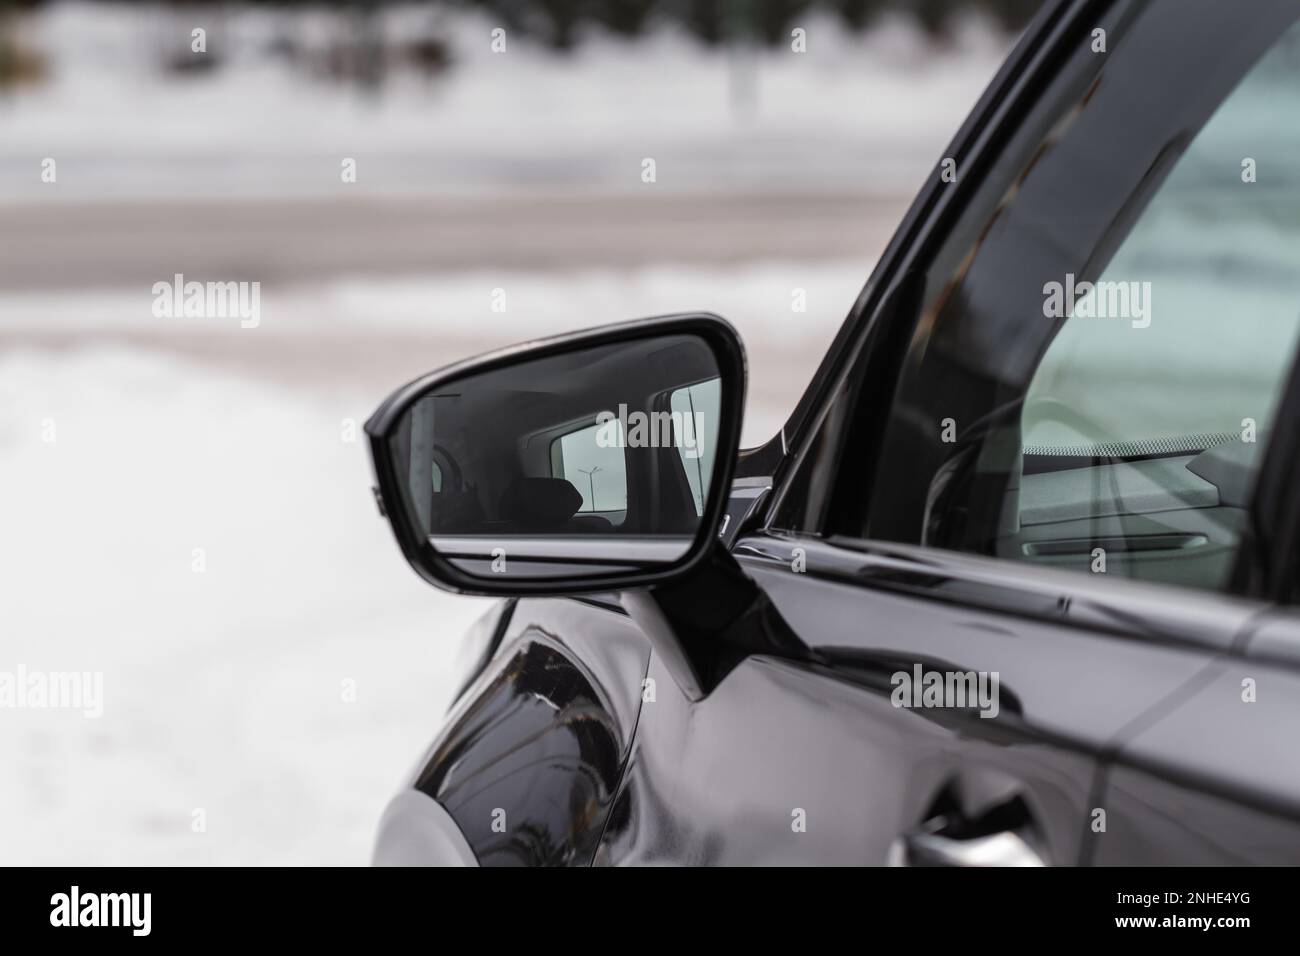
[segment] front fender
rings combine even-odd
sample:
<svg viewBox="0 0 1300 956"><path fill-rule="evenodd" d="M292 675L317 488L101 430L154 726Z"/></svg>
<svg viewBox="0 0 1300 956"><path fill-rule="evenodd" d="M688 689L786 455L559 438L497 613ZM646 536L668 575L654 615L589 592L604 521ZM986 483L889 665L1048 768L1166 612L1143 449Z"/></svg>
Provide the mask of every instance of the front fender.
<svg viewBox="0 0 1300 956"><path fill-rule="evenodd" d="M395 865L477 863L484 865L588 865L596 850L620 782L639 714L651 649L637 626L620 610L590 600L536 599L519 601L497 652L456 703L444 728L407 785L385 812L375 850L375 863Z"/></svg>

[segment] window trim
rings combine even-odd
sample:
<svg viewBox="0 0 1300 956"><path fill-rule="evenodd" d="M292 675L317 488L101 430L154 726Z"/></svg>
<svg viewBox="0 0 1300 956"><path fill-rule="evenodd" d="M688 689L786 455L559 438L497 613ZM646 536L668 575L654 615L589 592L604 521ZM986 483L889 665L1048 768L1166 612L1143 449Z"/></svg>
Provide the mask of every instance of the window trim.
<svg viewBox="0 0 1300 956"><path fill-rule="evenodd" d="M834 536L828 538L778 531L759 531L740 538L733 547L738 559L789 569L789 551L780 554L774 547L802 548L806 574L814 579L923 600L944 602L977 611L1057 624L1095 635L1100 634L1167 646L1174 649L1244 657L1256 625L1275 609L1268 599L1115 578L1105 579L1056 568L1023 564L994 557L950 551L926 546ZM944 590L955 586L963 590L959 595Z"/></svg>
<svg viewBox="0 0 1300 956"><path fill-rule="evenodd" d="M1057 0L1043 4L950 143L944 155L955 158L966 173L955 184L941 181L938 164L916 196L864 286L804 394L778 434L758 448L741 451L737 465L736 478L770 477L774 491L758 521L768 528L794 485L835 399L864 362L878 351L872 341L883 325L898 326L901 322L885 322L880 314L924 272L917 265L930 260L964 210L987 192L982 182L1044 90L1060 70L1064 51L1080 41L1086 28L1115 6L1131 6L1131 0Z"/></svg>

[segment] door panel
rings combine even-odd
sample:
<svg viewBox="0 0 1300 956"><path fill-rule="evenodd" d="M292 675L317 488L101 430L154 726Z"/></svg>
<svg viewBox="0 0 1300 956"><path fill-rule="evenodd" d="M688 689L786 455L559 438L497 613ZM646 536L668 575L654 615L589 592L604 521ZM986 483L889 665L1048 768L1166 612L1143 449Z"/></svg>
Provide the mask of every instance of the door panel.
<svg viewBox="0 0 1300 956"><path fill-rule="evenodd" d="M1300 679L1293 665L1250 656L1255 644L1270 650L1278 645L1300 646L1300 627L1294 619L1274 618L1256 631L1244 656L1220 659L1202 673L1175 706L1125 741L1109 774L1101 803L1107 810L1107 831L1098 835L1095 862L1102 865L1295 865L1300 862Z"/></svg>
<svg viewBox="0 0 1300 956"><path fill-rule="evenodd" d="M893 721L888 698L773 658L752 657L739 664L707 698L692 705L680 692L657 656L650 662L657 700L646 702L625 779L596 859L596 864L683 865L844 865L885 863L893 836L911 825L915 807L943 787L953 751L952 731L932 721ZM806 829L798 830L800 810Z"/></svg>
<svg viewBox="0 0 1300 956"><path fill-rule="evenodd" d="M751 658L738 665L706 699L693 705L683 698L657 660L650 662L657 700L645 703L624 782L596 863L887 863L899 838L920 830L935 816L966 821L972 830L997 810L1019 800L1046 863L1061 865L1085 860L1102 756L1124 728L1175 694L1229 645L1251 610L1203 599L1204 607L1182 607L1186 626L1177 634L1170 621L1149 617L1143 625L1166 639L1138 640L1113 625L1099 632L1095 624L1119 611L1061 588L1063 575L1016 569L1016 577L997 581L998 563L978 558L983 577L953 555L948 567L899 556L855 551L808 539L747 536L736 545L741 564L769 595L787 626L824 658L821 665L797 665L769 658ZM920 663L926 670L999 672L1000 713L988 719L970 711L894 707L891 675ZM794 572L788 563L794 547L803 548L807 570ZM807 832L791 830L799 809L806 812Z"/></svg>

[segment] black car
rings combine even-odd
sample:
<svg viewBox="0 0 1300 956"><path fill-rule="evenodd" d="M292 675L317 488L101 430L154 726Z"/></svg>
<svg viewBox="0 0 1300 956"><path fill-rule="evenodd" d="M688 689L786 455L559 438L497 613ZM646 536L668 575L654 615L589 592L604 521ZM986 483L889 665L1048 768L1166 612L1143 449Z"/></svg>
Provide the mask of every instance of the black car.
<svg viewBox="0 0 1300 956"><path fill-rule="evenodd" d="M467 637L476 659L442 729L380 822L377 864L753 864L1042 865L1300 863L1300 632L1296 562L1300 515L1300 374L1300 5L1290 0L1067 0L1039 13L920 192L787 424L763 446L738 451L746 372L742 343L728 322L707 314L672 315L530 344L433 373L395 392L368 422L379 502L410 565L433 585L504 598Z"/></svg>

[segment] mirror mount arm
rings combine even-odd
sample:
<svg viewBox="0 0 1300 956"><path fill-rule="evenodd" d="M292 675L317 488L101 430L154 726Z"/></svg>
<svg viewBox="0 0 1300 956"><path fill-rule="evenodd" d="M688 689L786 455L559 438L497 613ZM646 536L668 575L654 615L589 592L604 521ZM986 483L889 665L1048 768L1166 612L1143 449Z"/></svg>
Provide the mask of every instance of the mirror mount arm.
<svg viewBox="0 0 1300 956"><path fill-rule="evenodd" d="M764 591L747 574L721 541L715 538L703 560L685 578L651 588L626 591L619 596L624 609L641 628L685 696L693 702L704 699L745 657L760 654L813 663L821 662L820 656L794 633Z"/></svg>

